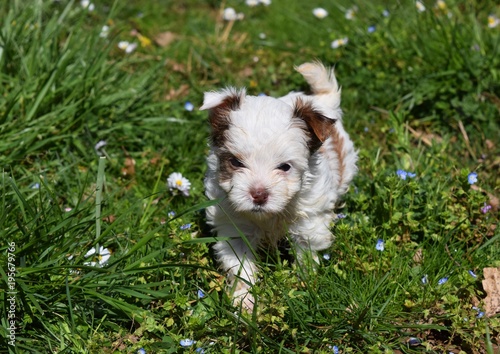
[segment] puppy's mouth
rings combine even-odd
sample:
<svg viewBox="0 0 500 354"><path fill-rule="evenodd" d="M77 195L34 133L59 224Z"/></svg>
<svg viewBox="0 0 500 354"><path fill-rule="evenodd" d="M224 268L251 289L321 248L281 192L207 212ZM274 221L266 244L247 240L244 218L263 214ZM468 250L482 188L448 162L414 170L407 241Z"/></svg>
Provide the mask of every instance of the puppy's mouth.
<svg viewBox="0 0 500 354"><path fill-rule="evenodd" d="M261 205L254 205L252 209L251 210L252 213L266 213L266 212L265 208Z"/></svg>

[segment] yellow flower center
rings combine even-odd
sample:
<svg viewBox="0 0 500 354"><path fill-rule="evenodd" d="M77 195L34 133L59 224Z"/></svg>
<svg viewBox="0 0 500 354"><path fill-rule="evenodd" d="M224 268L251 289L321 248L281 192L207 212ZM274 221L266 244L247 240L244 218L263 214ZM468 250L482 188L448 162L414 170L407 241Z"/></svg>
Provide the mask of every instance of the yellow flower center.
<svg viewBox="0 0 500 354"><path fill-rule="evenodd" d="M175 183L178 187L182 186L182 180L178 179L178 181L177 179Z"/></svg>

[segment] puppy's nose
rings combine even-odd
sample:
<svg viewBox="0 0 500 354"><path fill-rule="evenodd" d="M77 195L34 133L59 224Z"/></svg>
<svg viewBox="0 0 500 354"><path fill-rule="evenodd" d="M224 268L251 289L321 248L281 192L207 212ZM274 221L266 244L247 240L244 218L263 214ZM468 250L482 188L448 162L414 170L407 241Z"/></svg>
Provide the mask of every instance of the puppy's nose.
<svg viewBox="0 0 500 354"><path fill-rule="evenodd" d="M266 203L268 199L269 195L265 188L258 187L260 188L255 188L250 191L250 194L253 199L253 202L258 205L262 205Z"/></svg>

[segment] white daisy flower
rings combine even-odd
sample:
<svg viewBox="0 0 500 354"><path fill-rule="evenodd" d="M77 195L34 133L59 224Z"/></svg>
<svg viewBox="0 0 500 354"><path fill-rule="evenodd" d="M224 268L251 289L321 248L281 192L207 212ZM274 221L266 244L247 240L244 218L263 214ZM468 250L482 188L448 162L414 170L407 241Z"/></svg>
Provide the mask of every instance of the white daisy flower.
<svg viewBox="0 0 500 354"><path fill-rule="evenodd" d="M87 258L93 256L92 258L97 260L98 261L93 261L85 262L82 264L89 266L95 267L96 266L102 267L109 259L111 255L109 250L108 249L101 246L100 245L98 253L95 247L93 247L86 253L84 257Z"/></svg>
<svg viewBox="0 0 500 354"><path fill-rule="evenodd" d="M346 37L343 38L335 40L331 43L331 47L332 49L336 49L342 46L345 46L348 42L348 38Z"/></svg>
<svg viewBox="0 0 500 354"><path fill-rule="evenodd" d="M312 10L313 14L316 18L322 19L328 16L328 12L323 8L316 8Z"/></svg>
<svg viewBox="0 0 500 354"><path fill-rule="evenodd" d="M259 0L246 0L245 2L247 6L253 7L258 5L259 4Z"/></svg>
<svg viewBox="0 0 500 354"><path fill-rule="evenodd" d="M426 9L425 5L420 1L417 0L415 3L416 7L419 12L424 12Z"/></svg>
<svg viewBox="0 0 500 354"><path fill-rule="evenodd" d="M109 30L110 30L109 26L105 25L102 28L99 36L102 38L107 38L109 34Z"/></svg>
<svg viewBox="0 0 500 354"><path fill-rule="evenodd" d="M117 46L128 54L132 53L137 47L137 43L131 43L127 41L120 41Z"/></svg>
<svg viewBox="0 0 500 354"><path fill-rule="evenodd" d="M490 28L494 28L500 25L500 19L494 15L489 15L488 18L488 27Z"/></svg>
<svg viewBox="0 0 500 354"><path fill-rule="evenodd" d="M259 2L264 5L267 6L269 6L271 4L271 0L260 0Z"/></svg>
<svg viewBox="0 0 500 354"><path fill-rule="evenodd" d="M358 10L359 9L355 6L347 10L345 14L345 18L349 20L353 20Z"/></svg>
<svg viewBox="0 0 500 354"><path fill-rule="evenodd" d="M167 184L170 190L170 191L174 191L178 190L179 191L185 196L189 196L189 190L191 186L191 184L189 180L182 176L182 174L178 172L173 172L175 173L170 174L167 180Z"/></svg>
<svg viewBox="0 0 500 354"><path fill-rule="evenodd" d="M82 8L87 9L89 11L94 11L95 7L95 5L88 0L81 0L80 4Z"/></svg>
<svg viewBox="0 0 500 354"><path fill-rule="evenodd" d="M244 14L242 13L236 13L236 10L235 12L234 8L229 7L223 10L223 19L226 21L232 21L241 20L244 18Z"/></svg>

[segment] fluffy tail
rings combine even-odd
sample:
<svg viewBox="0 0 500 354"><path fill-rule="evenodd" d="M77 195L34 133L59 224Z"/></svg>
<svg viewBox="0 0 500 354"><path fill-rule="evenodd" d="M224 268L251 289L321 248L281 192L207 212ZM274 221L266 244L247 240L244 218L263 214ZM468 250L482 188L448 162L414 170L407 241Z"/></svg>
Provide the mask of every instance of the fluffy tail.
<svg viewBox="0 0 500 354"><path fill-rule="evenodd" d="M338 85L333 68L327 68L320 62L303 63L295 69L300 73L301 73L310 86L313 93L316 97L316 100L323 105L331 109L338 109L340 105L340 100L341 90Z"/></svg>

